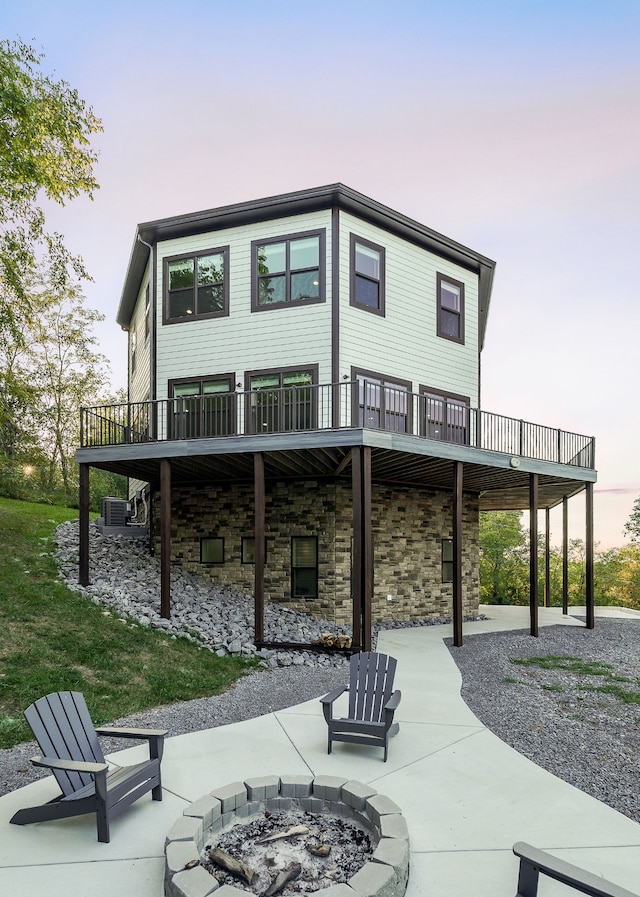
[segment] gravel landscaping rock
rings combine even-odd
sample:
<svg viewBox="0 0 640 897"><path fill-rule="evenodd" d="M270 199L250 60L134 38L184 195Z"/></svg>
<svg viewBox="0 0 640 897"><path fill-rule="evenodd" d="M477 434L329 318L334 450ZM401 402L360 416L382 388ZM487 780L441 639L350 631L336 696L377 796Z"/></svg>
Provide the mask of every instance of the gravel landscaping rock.
<svg viewBox="0 0 640 897"><path fill-rule="evenodd" d="M472 711L492 732L541 767L640 823L638 768L640 753L640 620L598 619L594 630L560 625L540 628L539 638L532 638L526 630L466 636L462 648L449 647L463 677L462 696Z"/></svg>

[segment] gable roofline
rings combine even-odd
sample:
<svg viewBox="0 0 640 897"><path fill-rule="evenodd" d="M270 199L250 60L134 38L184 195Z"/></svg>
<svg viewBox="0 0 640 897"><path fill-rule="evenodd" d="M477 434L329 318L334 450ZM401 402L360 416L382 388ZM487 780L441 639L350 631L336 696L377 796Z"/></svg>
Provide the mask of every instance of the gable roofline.
<svg viewBox="0 0 640 897"><path fill-rule="evenodd" d="M483 343L495 266L494 261L394 210L340 183L298 191L143 223L137 226L116 320L124 329L128 329L149 260L151 246L163 241L277 218L293 216L326 209L336 208L354 215L478 274L479 278L479 309L480 347Z"/></svg>

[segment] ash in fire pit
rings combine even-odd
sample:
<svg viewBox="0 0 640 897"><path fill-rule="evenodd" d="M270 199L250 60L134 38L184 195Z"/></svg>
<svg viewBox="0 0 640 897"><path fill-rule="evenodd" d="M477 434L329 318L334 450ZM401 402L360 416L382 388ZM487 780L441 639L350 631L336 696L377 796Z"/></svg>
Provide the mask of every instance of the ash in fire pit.
<svg viewBox="0 0 640 897"><path fill-rule="evenodd" d="M402 897L407 886L409 861L408 833L405 820L395 803L361 782L330 776L267 776L234 783L215 790L186 808L167 835L166 852L165 897L207 897L218 889L217 897L241 897L249 891L264 897L311 893L316 897L328 896L328 889L347 885L357 894L372 897ZM209 860L213 850L215 862Z"/></svg>
<svg viewBox="0 0 640 897"><path fill-rule="evenodd" d="M244 824L237 824L220 837L209 839L201 855L201 865L213 875L220 884L234 885L259 895L273 897L286 887L290 891L299 893L312 892L346 881L370 860L373 853L372 836L354 822L328 814L313 814L298 811L265 815ZM225 862L229 856L233 862Z"/></svg>

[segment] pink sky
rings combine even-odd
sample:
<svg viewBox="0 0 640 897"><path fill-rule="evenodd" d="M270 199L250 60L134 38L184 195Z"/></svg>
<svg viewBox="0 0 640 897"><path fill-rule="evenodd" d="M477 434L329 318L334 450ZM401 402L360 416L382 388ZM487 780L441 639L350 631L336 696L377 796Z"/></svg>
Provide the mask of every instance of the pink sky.
<svg viewBox="0 0 640 897"><path fill-rule="evenodd" d="M595 533L601 549L624 543L622 528L640 491L640 417L637 397L640 318L637 265L640 236L640 5L636 2L464 0L383 3L357 0L307 5L283 0L186 0L179 4L114 1L100 6L72 1L9 0L0 12L1 37L20 37L45 51L44 71L69 81L102 119L105 131L94 142L101 154L96 173L101 187L93 203L83 198L52 212L48 223L63 232L70 248L83 256L95 281L85 289L88 303L108 316L99 333L103 351L112 361L114 385L126 385L126 339L114 321L137 222L340 181L496 260L497 269L482 369L482 406L487 410L596 436L597 471ZM571 501L571 536L584 537L583 502ZM553 541L560 541L560 511L552 512Z"/></svg>

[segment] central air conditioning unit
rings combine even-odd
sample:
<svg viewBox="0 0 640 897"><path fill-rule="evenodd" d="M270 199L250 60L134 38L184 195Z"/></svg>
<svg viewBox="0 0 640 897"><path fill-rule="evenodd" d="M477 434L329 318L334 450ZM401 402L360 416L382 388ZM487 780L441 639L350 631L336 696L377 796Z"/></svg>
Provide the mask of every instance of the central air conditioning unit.
<svg viewBox="0 0 640 897"><path fill-rule="evenodd" d="M103 497L101 501L101 515L104 520L105 526L126 526L131 518L131 505L129 501L122 499L111 497Z"/></svg>

